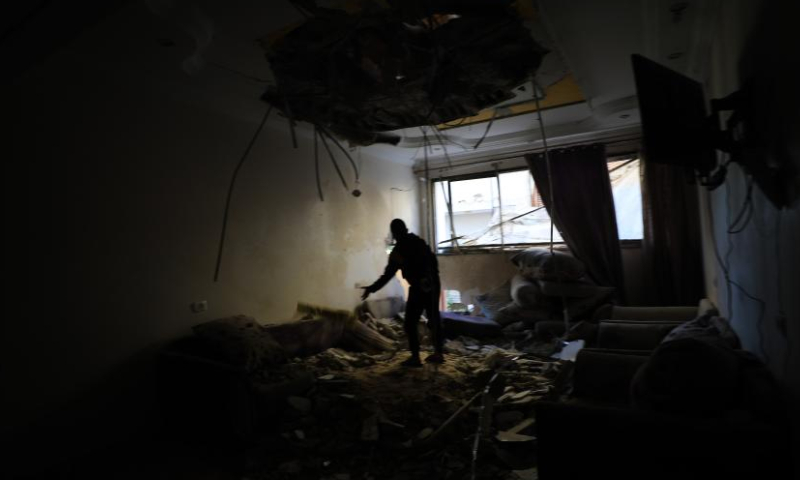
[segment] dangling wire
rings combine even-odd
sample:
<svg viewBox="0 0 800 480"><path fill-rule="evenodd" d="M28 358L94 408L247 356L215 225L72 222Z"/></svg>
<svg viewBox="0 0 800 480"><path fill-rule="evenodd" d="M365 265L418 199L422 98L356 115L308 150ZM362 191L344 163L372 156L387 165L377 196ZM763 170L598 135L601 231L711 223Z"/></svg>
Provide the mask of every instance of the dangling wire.
<svg viewBox="0 0 800 480"><path fill-rule="evenodd" d="M487 136L492 126L494 121L498 114L498 108L495 108L491 117L483 134L476 144L474 145L473 149L477 149L480 146Z"/></svg>
<svg viewBox="0 0 800 480"><path fill-rule="evenodd" d="M533 82L534 88L534 96L540 128L543 147L543 152L547 169L548 185L550 196L550 201L552 208L548 209L550 216L550 238L549 247L550 253L553 258L553 263L556 270L558 284L562 284L562 272L555 257L554 246L554 227L557 217L556 198L553 186L552 171L543 117L541 113L540 99L540 95L543 90L536 82ZM560 296L563 308L563 317L565 329L565 336L570 332L570 318L566 299L562 291Z"/></svg>
<svg viewBox="0 0 800 480"><path fill-rule="evenodd" d="M334 136L323 127L320 127L321 132L326 136L344 153L351 165L353 169L355 177L355 181L358 183L360 180L360 172L358 167L353 159L349 153Z"/></svg>
<svg viewBox="0 0 800 480"><path fill-rule="evenodd" d="M730 234L738 234L745 230L753 216L754 207L752 202L753 182L754 184L753 177L749 177L747 183L747 190L745 199L739 212L731 223L727 231Z"/></svg>
<svg viewBox="0 0 800 480"><path fill-rule="evenodd" d="M443 182L440 182L444 199L447 206L450 231L450 237L454 242L454 247L458 252L458 243L456 238L453 213L452 208L452 191L445 195ZM426 174L426 182L430 181L429 180L428 153L429 148L431 148L431 144L427 135L427 130L423 127L419 127L423 135L423 144L425 164ZM433 207L429 205L429 213ZM450 188L450 184L448 181L448 192Z"/></svg>
<svg viewBox="0 0 800 480"><path fill-rule="evenodd" d="M541 88L534 81L534 96L540 128L543 147L543 153L545 160L547 170L548 182L548 186L550 193L552 208L550 214L551 219L550 226L550 235L549 250L552 255L554 251L554 225L556 217L556 206L555 195L554 195L549 152L543 118L541 112L540 101L540 96Z"/></svg>
<svg viewBox="0 0 800 480"><path fill-rule="evenodd" d="M430 184L430 178L429 163L427 145L427 135L423 127L419 127L423 135L423 145L425 177L425 195L427 220L426 225L428 236L428 240L431 241L435 238L432 232L432 208L430 200L431 191Z"/></svg>
<svg viewBox="0 0 800 480"><path fill-rule="evenodd" d="M447 191L444 186L445 181L440 175L438 183L442 192L443 197L448 210L448 215L450 226L450 239L445 241L452 243L452 247L455 251L460 252L460 248L458 240L464 236L456 237L454 229L454 219L452 207L452 198L451 183L447 180ZM440 244L444 242L439 242L436 244Z"/></svg>
<svg viewBox="0 0 800 480"><path fill-rule="evenodd" d="M285 98L283 103L285 108L285 114L287 115L293 147L293 148L297 149L298 145L296 136L294 120L288 100L287 102Z"/></svg>
<svg viewBox="0 0 800 480"><path fill-rule="evenodd" d="M319 134L317 126L315 124L314 131L314 156L315 166L316 182L318 193L320 200L324 202L324 198L321 184L320 173L319 161L318 142L318 138Z"/></svg>
<svg viewBox="0 0 800 480"><path fill-rule="evenodd" d="M325 138L324 134L321 133L319 136L322 141L322 143L330 158L341 181L345 189L349 192L349 188L339 166L332 152L329 147Z"/></svg>
<svg viewBox="0 0 800 480"><path fill-rule="evenodd" d="M435 125L431 125L432 130L434 134L437 138L443 150L444 155L447 161L448 167L452 168L452 162L447 149L446 143L442 135L438 129Z"/></svg>
<svg viewBox="0 0 800 480"><path fill-rule="evenodd" d="M495 175L498 193L499 220L500 233L501 239L501 252L504 251L505 243L504 238L503 217L502 198L502 194L499 170L499 163L494 163Z"/></svg>
<svg viewBox="0 0 800 480"><path fill-rule="evenodd" d="M249 153L256 141L269 117L273 107L270 105L239 161L235 169L229 185L223 217L223 221L220 238L213 282L217 282L219 274L226 233L229 212L232 195L236 180L239 172Z"/></svg>

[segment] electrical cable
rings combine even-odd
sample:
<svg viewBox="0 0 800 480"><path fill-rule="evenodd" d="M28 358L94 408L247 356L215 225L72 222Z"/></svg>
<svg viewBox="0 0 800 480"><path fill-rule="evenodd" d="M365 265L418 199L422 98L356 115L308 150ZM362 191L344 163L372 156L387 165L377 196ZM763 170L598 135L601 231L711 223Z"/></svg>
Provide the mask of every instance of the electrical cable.
<svg viewBox="0 0 800 480"><path fill-rule="evenodd" d="M498 228L502 225L512 222L518 219L528 215L536 212L544 208L544 206L541 206L529 211L515 216L507 220L505 220L499 223L485 228L477 233L472 233L458 236L457 239L460 239L468 237L473 237L473 239L467 241L472 243L476 239L481 237L492 230ZM452 241L452 239L447 239L436 243L438 244L447 243ZM441 179L440 182L448 181L447 180Z"/></svg>
<svg viewBox="0 0 800 480"><path fill-rule="evenodd" d="M480 146L487 136L494 122L494 121L498 114L498 108L495 108L491 117L483 134L475 145L474 144L473 150L477 149Z"/></svg>
<svg viewBox="0 0 800 480"><path fill-rule="evenodd" d="M356 182L359 182L360 178L360 174L359 169L349 153L334 136L323 127L320 127L321 132L331 140L345 155L351 165L354 172Z"/></svg>
<svg viewBox="0 0 800 480"><path fill-rule="evenodd" d="M456 141L449 137L444 136L444 134L437 127L437 130L442 137L444 143L448 143L452 145L456 146L464 150L464 151L468 151L472 149Z"/></svg>
<svg viewBox="0 0 800 480"><path fill-rule="evenodd" d="M452 192L448 195L444 193L444 189L443 182L439 182L442 187L442 190L446 205L447 205L451 239L456 238L453 213L452 208ZM428 158L428 150L431 146L425 127L419 127L423 135L423 147L425 154L426 182L426 189L430 190L431 188L429 181ZM454 240L454 248L458 253L459 249L458 241ZM429 210L433 208L433 206L429 204ZM448 182L448 191L451 185ZM434 235L431 240L436 237Z"/></svg>
<svg viewBox="0 0 800 480"><path fill-rule="evenodd" d="M223 221L220 238L213 281L217 282L219 275L225 239L230 206L233 191L238 174L241 168L258 137L269 117L273 107L270 105L236 166L232 176L227 194L223 217Z"/></svg>
<svg viewBox="0 0 800 480"><path fill-rule="evenodd" d="M541 134L544 155L547 171L549 194L552 207L547 209L550 216L550 241L549 245L550 253L552 257L556 272L558 285L562 284L562 273L555 258L554 245L554 227L557 217L556 198L553 186L551 164L547 142L547 138L540 103L540 92L544 91L534 82L532 82L534 86L534 95ZM570 331L570 317L565 296L562 291L560 296L563 308L563 317L566 336Z"/></svg>
<svg viewBox="0 0 800 480"><path fill-rule="evenodd" d="M728 234L728 250L725 261L720 253L713 227L714 223L713 209L709 200L707 207L709 222L711 226L711 241L713 249L718 265L722 271L726 282L727 322L732 323L734 318L734 312L732 308L732 299L733 293L732 286L737 288L744 296L757 303L760 308L760 312L758 321L759 343L759 347L766 363L769 363L769 356L764 347L763 321L766 310L766 302L762 299L752 294L740 284L731 278L729 256L733 246L732 240L732 236Z"/></svg>
<svg viewBox="0 0 800 480"><path fill-rule="evenodd" d="M427 144L427 136L423 128L419 127L423 135L424 144L423 142L424 161L425 183L425 189L426 211L428 219L427 225L428 241L431 242L435 235L432 231L433 229L432 208L430 200L431 191L429 167Z"/></svg>
<svg viewBox="0 0 800 480"><path fill-rule="evenodd" d="M444 122L441 124L448 128L455 128L463 125L466 121L468 117L463 117L458 121L459 122L454 124L450 123Z"/></svg>
<svg viewBox="0 0 800 480"><path fill-rule="evenodd" d="M328 145L324 134L320 134L319 137L322 141L323 146L327 152L342 183L346 191L350 191L343 174L331 150Z"/></svg>
<svg viewBox="0 0 800 480"><path fill-rule="evenodd" d="M503 252L505 248L505 241L503 225L503 208L501 183L500 178L499 167L499 163L494 163L495 175L496 182L498 193L499 224L501 241L501 252Z"/></svg>
<svg viewBox="0 0 800 480"><path fill-rule="evenodd" d="M324 202L324 198L321 184L320 171L319 160L318 143L318 139L319 133L317 128L315 124L314 129L314 152L315 170L316 182L318 193L320 200Z"/></svg>
<svg viewBox="0 0 800 480"><path fill-rule="evenodd" d="M507 220L505 220L499 223L485 228L477 233L474 233L463 235L456 237L458 239L469 237L473 237L473 239L466 242L472 242L486 234L492 230L499 228L500 226L518 219L530 214L534 213L544 208L546 208L542 206L516 216ZM451 239L447 239L437 243L440 244L450 242L453 240ZM468 245L460 245L463 247Z"/></svg>
<svg viewBox="0 0 800 480"><path fill-rule="evenodd" d="M545 129L539 101L539 92L536 88L534 92L534 97L537 109L539 123L543 148L543 153L545 160L548 176L548 186L550 193L552 209L548 209L551 218L550 227L550 246L549 244L550 253L553 254L553 249L554 225L556 217L556 204L552 181L550 157Z"/></svg>
<svg viewBox="0 0 800 480"><path fill-rule="evenodd" d="M446 192L444 186L445 181L441 179L437 182L440 187L446 205L448 209L448 215L450 220L451 230L451 238L445 242L453 242L453 248L457 251L459 251L458 239L464 236L456 237L453 228L452 229L453 221L451 195L448 195L447 191L451 190L450 189L450 184L448 181L448 188ZM438 242L437 245L442 243L443 242Z"/></svg>
<svg viewBox="0 0 800 480"><path fill-rule="evenodd" d="M438 129L435 125L431 125L432 130L437 138L443 150L443 153L447 161L448 167L452 168L452 162L447 149L446 143L443 139L443 137L440 133Z"/></svg>
<svg viewBox="0 0 800 480"><path fill-rule="evenodd" d="M741 208L733 221L729 225L727 233L732 234L738 234L745 230L753 216L754 207L752 201L753 183L754 185L753 177L749 175L748 179L746 196ZM745 214L743 223L740 225L738 224L742 221Z"/></svg>
<svg viewBox="0 0 800 480"><path fill-rule="evenodd" d="M289 125L293 148L297 149L298 147L293 116L288 102L287 102L285 96L283 102L285 109L285 113L287 117Z"/></svg>

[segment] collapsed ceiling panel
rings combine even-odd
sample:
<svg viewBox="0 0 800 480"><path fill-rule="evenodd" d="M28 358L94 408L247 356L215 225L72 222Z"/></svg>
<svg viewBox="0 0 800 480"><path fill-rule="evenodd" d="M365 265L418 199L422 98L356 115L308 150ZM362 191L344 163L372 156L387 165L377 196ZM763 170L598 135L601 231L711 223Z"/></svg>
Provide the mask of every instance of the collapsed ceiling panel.
<svg viewBox="0 0 800 480"><path fill-rule="evenodd" d="M378 142L393 143L392 135L384 132L411 127L439 124L474 115L483 109L514 97L514 89L533 77L547 51L535 41L510 1L486 0L458 1L405 1L370 4L355 12L319 7L311 1L294 2L307 16L306 21L272 43L263 42L277 83L265 92L262 98L293 121L306 121L357 144L366 145Z"/></svg>

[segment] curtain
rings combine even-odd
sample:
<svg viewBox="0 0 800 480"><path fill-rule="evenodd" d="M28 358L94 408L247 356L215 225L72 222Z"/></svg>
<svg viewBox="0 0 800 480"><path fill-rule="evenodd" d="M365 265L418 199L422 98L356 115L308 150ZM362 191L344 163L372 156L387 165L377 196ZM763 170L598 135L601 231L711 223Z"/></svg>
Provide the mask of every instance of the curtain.
<svg viewBox="0 0 800 480"><path fill-rule="evenodd" d="M622 261L615 211L604 146L600 144L580 147L554 150L549 152L552 171L549 179L546 159L544 154L527 155L526 159L537 188L550 215L573 255L584 263L591 278L600 285L616 287L618 299L624 298L624 287ZM553 192L549 191L552 180Z"/></svg>
<svg viewBox="0 0 800 480"><path fill-rule="evenodd" d="M703 268L697 187L691 180L691 173L687 174L683 167L647 162L646 156L642 161L643 169L642 196L644 219L644 234L643 251L650 276L648 280L647 301L652 305L696 305L704 295Z"/></svg>

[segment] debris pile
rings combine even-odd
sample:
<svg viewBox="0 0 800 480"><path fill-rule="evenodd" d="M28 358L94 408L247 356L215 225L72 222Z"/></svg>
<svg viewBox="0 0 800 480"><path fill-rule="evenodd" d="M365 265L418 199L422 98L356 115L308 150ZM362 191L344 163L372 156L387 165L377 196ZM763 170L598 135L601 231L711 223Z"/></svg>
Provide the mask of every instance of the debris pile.
<svg viewBox="0 0 800 480"><path fill-rule="evenodd" d="M441 479L489 478L494 479L535 478L536 439L534 433L533 405L538 399L552 394L554 381L561 368L561 362L537 357L517 350L510 341L507 345L482 344L472 338L460 337L446 343L446 362L442 365L427 364L421 369L404 368L399 363L406 358L404 334L398 321L390 319L375 319L362 314L362 324L391 340L396 349L380 353L355 352L333 347L304 358L294 358L261 377L263 381L307 376L314 380L283 396L270 428L262 434L256 446L247 451L245 479L312 479L343 480L436 478Z"/></svg>

